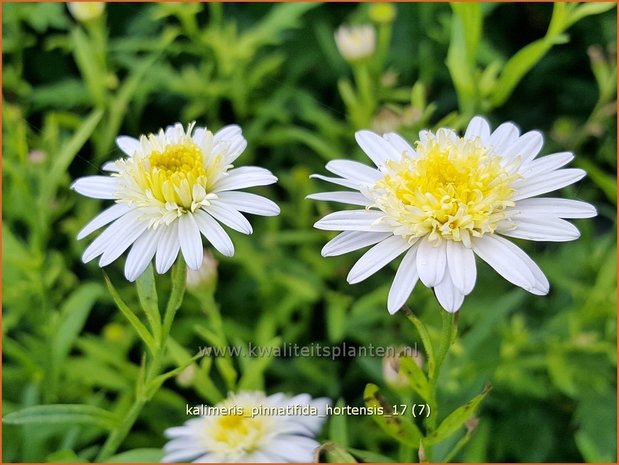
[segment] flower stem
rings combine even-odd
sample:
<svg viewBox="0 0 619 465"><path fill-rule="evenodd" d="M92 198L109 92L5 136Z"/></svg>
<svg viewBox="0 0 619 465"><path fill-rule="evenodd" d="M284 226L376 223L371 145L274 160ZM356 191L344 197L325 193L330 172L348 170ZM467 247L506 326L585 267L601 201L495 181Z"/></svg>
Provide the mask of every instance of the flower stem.
<svg viewBox="0 0 619 465"><path fill-rule="evenodd" d="M180 256L171 273L172 286L164 317L163 329L160 339L155 341L156 348L153 352L148 362L141 364L145 374L139 376L136 381L135 396L133 402L125 414L121 424L111 432L99 453L96 462L104 462L115 453L131 430L145 404L152 398L156 391L156 386L153 390L150 387L155 379L160 373L165 355L165 348L175 315L183 300L186 284L186 264Z"/></svg>
<svg viewBox="0 0 619 465"><path fill-rule="evenodd" d="M121 425L118 428L114 429L108 437L97 457L96 462L105 462L118 448L124 440L135 422L145 403L146 402L136 398L131 406L125 415Z"/></svg>

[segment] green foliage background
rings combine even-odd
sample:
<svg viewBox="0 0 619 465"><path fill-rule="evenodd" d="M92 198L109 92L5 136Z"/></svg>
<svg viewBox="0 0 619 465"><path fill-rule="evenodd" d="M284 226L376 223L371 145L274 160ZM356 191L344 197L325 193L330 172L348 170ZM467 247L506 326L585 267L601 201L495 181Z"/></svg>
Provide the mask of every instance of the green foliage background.
<svg viewBox="0 0 619 465"><path fill-rule="evenodd" d="M444 414L476 395L488 381L494 388L477 413L479 423L465 448L453 450L465 429L437 446L433 460L527 462L616 461L616 59L616 11L611 4L397 4L395 22L379 25L379 47L364 72L341 59L332 36L339 24L369 22L372 4L108 4L103 18L79 25L61 3L3 4L3 241L3 413L49 404L88 404L89 411L32 413L3 426L3 460L9 462L93 460L114 417L128 407L142 352L138 339L105 288L99 266L80 262L85 243L76 241L76 234L104 205L78 196L68 188L72 178L99 172L103 162L121 156L113 141L118 134L139 135L173 123L195 121L216 130L228 123L241 124L249 144L239 163L263 165L280 177L277 186L255 190L277 201L283 213L275 218L252 218L253 236L232 235L237 251L233 258L218 257L217 275L205 287L188 293L175 321L166 361L168 370L188 364L200 345L311 343L363 345L421 344L413 326L400 314L390 317L386 310L386 298L395 265L358 286L349 286L344 279L356 257L321 258L319 249L331 235L312 229L312 223L335 207L303 198L326 187L308 176L323 171L325 162L336 157L366 160L352 137L356 128L389 126L413 141L419 129L447 125L461 130L473 114L482 113L496 125L509 119L525 130L539 129L546 135L544 154L571 149L589 177L561 194L595 203L600 215L593 220L576 220L583 237L567 244L520 243L540 265L552 283L549 297L537 297L511 286L480 263L477 286L460 311L459 337L440 376L439 396ZM412 391L387 387L378 358L336 359L309 358L239 359L205 357L192 364L193 376L171 377L146 406L114 461L159 460L163 429L185 421L185 403L217 402L229 389L259 389L326 396L349 405L361 405L366 383L376 383L391 402L415 401ZM382 431L369 416L332 418L320 438L357 450L357 460L416 461L413 450ZM419 284L408 302L437 338L440 326L439 308L431 292ZM135 288L123 280L121 260L105 270L125 301L139 309ZM157 276L159 292L165 296L170 282Z"/></svg>

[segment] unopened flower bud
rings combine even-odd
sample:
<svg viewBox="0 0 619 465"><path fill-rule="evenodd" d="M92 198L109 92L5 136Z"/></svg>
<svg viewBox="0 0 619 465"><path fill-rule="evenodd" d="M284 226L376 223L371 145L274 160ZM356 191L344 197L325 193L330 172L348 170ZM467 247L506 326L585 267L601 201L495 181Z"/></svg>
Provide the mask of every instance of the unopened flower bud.
<svg viewBox="0 0 619 465"><path fill-rule="evenodd" d="M369 57L374 53L376 46L376 33L374 27L370 25L364 25L362 26L340 26L335 34L335 39L337 47L340 53L347 61L351 62L363 59Z"/></svg>
<svg viewBox="0 0 619 465"><path fill-rule="evenodd" d="M70 2L66 4L69 10L69 11L74 18L81 22L85 22L93 20L101 16L105 9L105 2Z"/></svg>

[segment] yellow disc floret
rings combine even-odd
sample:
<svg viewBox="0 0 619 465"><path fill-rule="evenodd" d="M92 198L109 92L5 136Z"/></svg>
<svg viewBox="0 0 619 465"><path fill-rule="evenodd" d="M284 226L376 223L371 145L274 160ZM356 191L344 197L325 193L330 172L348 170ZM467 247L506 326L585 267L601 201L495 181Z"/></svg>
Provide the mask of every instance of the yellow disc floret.
<svg viewBox="0 0 619 465"><path fill-rule="evenodd" d="M264 397L251 393L243 393L227 399L216 406L222 412L227 410L226 414L221 414L217 416L208 416L204 432L204 446L211 452L230 459L237 459L247 454L253 453L261 447L273 429L273 418L269 416L255 415L251 412L264 401Z"/></svg>
<svg viewBox="0 0 619 465"><path fill-rule="evenodd" d="M369 193L374 200L374 205L388 214L383 220L392 226L395 234L403 236L412 241L424 236L434 242L442 239L460 241L469 247L471 237L480 237L484 234L494 232L498 223L506 218L505 209L515 204L510 199L514 191L510 186L517 177L512 170L505 167L500 156L491 152L490 148L483 146L479 140L459 138L451 132L439 130L437 134L428 133L424 139L416 143L416 156L405 153L399 161L388 161L385 169L386 175L371 187Z"/></svg>
<svg viewBox="0 0 619 465"><path fill-rule="evenodd" d="M205 189L207 180L202 153L197 145L191 141L185 141L185 143L167 146L163 152L152 152L147 159L150 166L150 171L146 176L146 182L154 197L162 202L174 203L188 210L192 209L192 187L198 185Z"/></svg>

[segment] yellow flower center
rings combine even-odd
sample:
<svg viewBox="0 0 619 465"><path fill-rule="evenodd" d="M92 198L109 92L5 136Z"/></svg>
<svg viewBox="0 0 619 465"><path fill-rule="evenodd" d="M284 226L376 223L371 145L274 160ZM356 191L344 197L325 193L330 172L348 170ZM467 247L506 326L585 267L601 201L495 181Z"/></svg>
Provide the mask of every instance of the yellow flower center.
<svg viewBox="0 0 619 465"><path fill-rule="evenodd" d="M506 218L504 210L515 204L510 199L514 191L510 186L517 177L512 171L503 165L503 159L481 144L479 140L466 140L462 138L450 137L448 132L440 131L435 135L430 133L424 141L417 141L415 157L404 153L400 161L387 161L385 176L370 188L369 193L374 200L374 205L387 213L386 222L392 225L395 234L405 237L411 241L423 236L432 241L443 239L461 241L469 247L471 236L480 238L483 234L494 232L498 223Z"/></svg>
<svg viewBox="0 0 619 465"><path fill-rule="evenodd" d="M209 449L225 456L232 456L242 454L252 453L262 445L267 434L270 429L271 421L270 417L259 416L251 417L251 407L243 407L243 415L222 415L216 418L214 422L210 424L207 431L207 436L214 442L209 442Z"/></svg>
<svg viewBox="0 0 619 465"><path fill-rule="evenodd" d="M198 185L205 189L207 180L202 153L199 147L191 139L180 144L167 146L162 152L154 151L147 158L151 170L144 173L145 187L151 191L154 198L164 203L173 203L188 210L192 209L193 197L192 193L194 186Z"/></svg>

